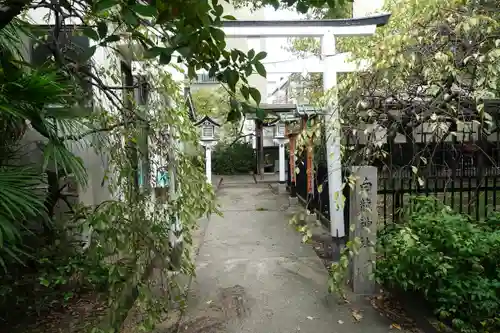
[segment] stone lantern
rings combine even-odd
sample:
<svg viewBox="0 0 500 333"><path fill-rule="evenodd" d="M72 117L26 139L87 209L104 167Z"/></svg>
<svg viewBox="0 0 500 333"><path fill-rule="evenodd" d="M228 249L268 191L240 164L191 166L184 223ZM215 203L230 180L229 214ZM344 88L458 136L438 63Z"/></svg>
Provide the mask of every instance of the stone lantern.
<svg viewBox="0 0 500 333"><path fill-rule="evenodd" d="M217 142L216 133L216 128L220 127L220 125L209 117L207 115L194 124L200 129L200 141L201 145L205 147L205 161L207 182L211 184L211 177L212 173L211 166L211 151Z"/></svg>

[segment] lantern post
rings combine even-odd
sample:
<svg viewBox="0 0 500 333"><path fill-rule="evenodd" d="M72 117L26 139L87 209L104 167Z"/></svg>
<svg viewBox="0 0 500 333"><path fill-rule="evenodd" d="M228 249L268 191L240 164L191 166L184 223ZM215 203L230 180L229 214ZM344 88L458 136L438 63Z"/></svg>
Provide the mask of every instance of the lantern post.
<svg viewBox="0 0 500 333"><path fill-rule="evenodd" d="M212 148L216 145L217 141L216 134L216 128L220 127L220 125L209 117L205 115L205 117L198 121L195 125L200 128L200 143L205 149L205 164L207 183L211 184L212 172L211 160Z"/></svg>
<svg viewBox="0 0 500 333"><path fill-rule="evenodd" d="M285 145L288 141L285 130L285 123L279 122L275 125L274 132L274 141L279 147L279 178L278 193L286 193L286 188L285 165Z"/></svg>

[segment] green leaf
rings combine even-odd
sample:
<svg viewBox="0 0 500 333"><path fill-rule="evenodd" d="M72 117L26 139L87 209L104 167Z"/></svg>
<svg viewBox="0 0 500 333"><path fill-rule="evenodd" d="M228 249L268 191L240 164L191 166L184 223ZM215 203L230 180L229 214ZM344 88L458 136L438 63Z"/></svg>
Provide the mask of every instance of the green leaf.
<svg viewBox="0 0 500 333"><path fill-rule="evenodd" d="M178 47L177 52L179 52L182 56L187 58L189 55L191 51L191 48L187 46L184 46L179 48Z"/></svg>
<svg viewBox="0 0 500 333"><path fill-rule="evenodd" d="M209 77L215 77L218 70L218 66L212 66L209 71L208 73Z"/></svg>
<svg viewBox="0 0 500 333"><path fill-rule="evenodd" d="M234 62L236 62L238 58L238 53L236 49L232 49L234 50L231 50L231 60Z"/></svg>
<svg viewBox="0 0 500 333"><path fill-rule="evenodd" d="M214 5L214 12L217 17L220 17L223 13L224 10L222 5L218 4L216 5Z"/></svg>
<svg viewBox="0 0 500 333"><path fill-rule="evenodd" d="M114 42L120 41L120 39L121 39L119 35L111 35L107 37L106 38L103 42L105 43Z"/></svg>
<svg viewBox="0 0 500 333"><path fill-rule="evenodd" d="M99 12L109 9L117 4L118 3L114 0L103 0L96 3L96 10Z"/></svg>
<svg viewBox="0 0 500 333"><path fill-rule="evenodd" d="M267 74L265 67L262 63L258 62L257 61L254 65L255 68L258 74L263 77L266 78Z"/></svg>
<svg viewBox="0 0 500 333"><path fill-rule="evenodd" d="M196 78L197 75L196 72L195 68L193 66L189 66L188 69L188 77L191 78Z"/></svg>
<svg viewBox="0 0 500 333"><path fill-rule="evenodd" d="M99 34L93 29L89 27L83 27L82 30L83 34L87 37L91 39L96 41L100 39Z"/></svg>
<svg viewBox="0 0 500 333"><path fill-rule="evenodd" d="M231 91L235 91L236 85L239 79L239 77L238 73L234 70L233 70L226 71L227 75L226 76L227 82L231 90Z"/></svg>
<svg viewBox="0 0 500 333"><path fill-rule="evenodd" d="M135 4L130 8L138 14L144 17L153 17L157 15L158 13L157 9L156 7L151 5Z"/></svg>
<svg viewBox="0 0 500 333"><path fill-rule="evenodd" d="M248 76L252 75L253 70L251 65L248 65L244 67L245 75Z"/></svg>
<svg viewBox="0 0 500 333"><path fill-rule="evenodd" d="M261 100L261 95L258 89L254 88L255 87L250 87L249 90L250 95L252 98L257 104L257 105L260 104Z"/></svg>
<svg viewBox="0 0 500 333"><path fill-rule="evenodd" d="M263 51L261 52L260 52L255 56L254 61L260 61L267 57L267 53Z"/></svg>
<svg viewBox="0 0 500 333"><path fill-rule="evenodd" d="M171 61L171 53L167 52L162 52L160 55L159 60L160 64L164 64L162 65L169 64Z"/></svg>
<svg viewBox="0 0 500 333"><path fill-rule="evenodd" d="M237 19L233 16L231 15L226 15L222 17L224 18L223 19L229 20L233 20L233 21Z"/></svg>
<svg viewBox="0 0 500 333"><path fill-rule="evenodd" d="M227 122L236 122L240 120L241 118L241 112L236 109L231 109L229 113L228 114L227 118Z"/></svg>
<svg viewBox="0 0 500 333"><path fill-rule="evenodd" d="M137 18L133 12L127 8L124 11L123 18L126 24L127 24L134 27L138 25L139 23Z"/></svg>
<svg viewBox="0 0 500 333"><path fill-rule="evenodd" d="M249 60L252 60L255 56L255 51L254 49L250 49L248 52L247 57L248 55Z"/></svg>
<svg viewBox="0 0 500 333"><path fill-rule="evenodd" d="M165 50L165 48L159 47L153 47L149 49L147 49L144 53L144 58L148 59L157 57L158 56L162 54Z"/></svg>
<svg viewBox="0 0 500 333"><path fill-rule="evenodd" d="M225 37L225 34L223 30L216 28L211 27L210 29L211 35L216 41L224 41Z"/></svg>
<svg viewBox="0 0 500 333"><path fill-rule="evenodd" d="M308 12L309 8L309 7L306 2L302 1L300 1L299 3L298 1L296 8L299 13L306 14Z"/></svg>
<svg viewBox="0 0 500 333"><path fill-rule="evenodd" d="M246 86L242 86L241 85L240 90L242 94L246 101L247 100L249 99L249 88Z"/></svg>
<svg viewBox="0 0 500 333"><path fill-rule="evenodd" d="M82 53L79 54L79 59L78 59L81 63L85 63L89 61L95 53L96 49L96 45L89 47L84 49Z"/></svg>
<svg viewBox="0 0 500 333"><path fill-rule="evenodd" d="M101 39L106 37L108 31L108 27L106 22L102 21L101 21L97 23L97 30L99 35Z"/></svg>
<svg viewBox="0 0 500 333"><path fill-rule="evenodd" d="M266 117L266 112L261 108L256 108L256 117L261 120L264 120ZM260 96L260 93L259 94Z"/></svg>

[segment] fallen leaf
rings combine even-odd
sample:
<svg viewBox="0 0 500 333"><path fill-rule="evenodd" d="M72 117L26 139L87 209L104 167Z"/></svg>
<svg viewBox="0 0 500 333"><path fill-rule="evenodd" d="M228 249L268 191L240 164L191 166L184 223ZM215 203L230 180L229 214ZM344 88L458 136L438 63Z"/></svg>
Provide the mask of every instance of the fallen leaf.
<svg viewBox="0 0 500 333"><path fill-rule="evenodd" d="M339 325L340 324L344 324L344 321L340 320L338 320Z"/></svg>
<svg viewBox="0 0 500 333"><path fill-rule="evenodd" d="M315 318L311 316L307 316L307 319L312 320Z"/></svg>
<svg viewBox="0 0 500 333"><path fill-rule="evenodd" d="M205 303L209 305L214 302L211 300L210 300Z"/></svg>
<svg viewBox="0 0 500 333"><path fill-rule="evenodd" d="M357 321L360 322L363 317L363 316L359 311L355 310L353 310L352 313L353 318Z"/></svg>
<svg viewBox="0 0 500 333"><path fill-rule="evenodd" d="M391 329L394 329L401 330L401 326L395 323L392 323L390 326Z"/></svg>

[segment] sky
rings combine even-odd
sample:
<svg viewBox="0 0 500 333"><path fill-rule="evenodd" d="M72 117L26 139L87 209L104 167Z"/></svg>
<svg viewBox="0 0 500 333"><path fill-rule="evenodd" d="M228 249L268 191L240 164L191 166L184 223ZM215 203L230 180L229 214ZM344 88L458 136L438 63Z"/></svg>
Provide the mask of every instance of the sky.
<svg viewBox="0 0 500 333"><path fill-rule="evenodd" d="M266 58L263 62L271 62L290 59L293 55L283 49L287 44L287 38L266 38L266 50L268 54ZM264 9L265 13L265 20L289 20L300 19L301 15L295 11L287 10L280 10L276 11L273 7L268 7ZM284 74L268 74L268 81L278 81ZM270 89L268 89L269 94L270 93Z"/></svg>

